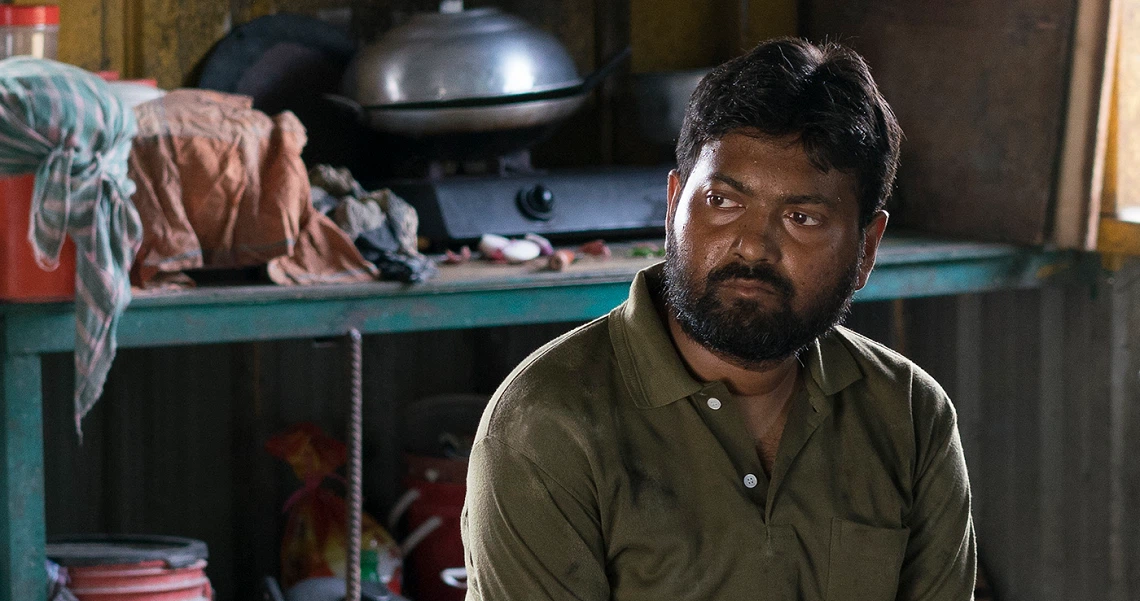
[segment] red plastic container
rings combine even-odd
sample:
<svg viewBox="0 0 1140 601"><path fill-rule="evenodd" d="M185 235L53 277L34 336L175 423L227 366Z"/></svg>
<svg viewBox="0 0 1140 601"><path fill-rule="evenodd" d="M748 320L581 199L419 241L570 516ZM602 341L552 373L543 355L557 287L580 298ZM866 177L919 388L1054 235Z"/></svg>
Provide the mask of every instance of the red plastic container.
<svg viewBox="0 0 1140 601"><path fill-rule="evenodd" d="M45 59L56 59L58 52L58 37L60 21L58 5L24 5L20 6L0 5L0 58L22 55Z"/></svg>
<svg viewBox="0 0 1140 601"><path fill-rule="evenodd" d="M29 302L71 299L75 294L75 249L70 239L66 240L60 254L58 267L50 272L42 270L36 262L33 249L28 240L28 220L34 184L34 174L13 177L0 177L0 301Z"/></svg>
<svg viewBox="0 0 1140 601"><path fill-rule="evenodd" d="M410 489L418 489L422 495L408 507L407 515L409 530L413 530L432 517L442 518L442 525L411 550L409 568L405 572L405 578L412 581L416 598L437 601L464 601L466 589L447 585L441 575L444 570L464 567L464 553L461 536L460 521L466 488L465 484L449 482L429 482L425 480L406 478L403 484Z"/></svg>

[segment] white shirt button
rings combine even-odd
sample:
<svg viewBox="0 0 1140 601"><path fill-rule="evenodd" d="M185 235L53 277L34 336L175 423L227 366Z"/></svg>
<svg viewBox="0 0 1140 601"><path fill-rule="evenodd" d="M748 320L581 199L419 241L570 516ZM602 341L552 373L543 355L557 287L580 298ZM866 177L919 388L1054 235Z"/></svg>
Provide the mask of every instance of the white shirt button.
<svg viewBox="0 0 1140 601"><path fill-rule="evenodd" d="M712 397L707 400L707 404L710 409L714 410L718 410L722 407L722 403L718 398Z"/></svg>
<svg viewBox="0 0 1140 601"><path fill-rule="evenodd" d="M745 475L743 480L744 484L747 488L751 489L756 487L758 483L757 477L752 473Z"/></svg>

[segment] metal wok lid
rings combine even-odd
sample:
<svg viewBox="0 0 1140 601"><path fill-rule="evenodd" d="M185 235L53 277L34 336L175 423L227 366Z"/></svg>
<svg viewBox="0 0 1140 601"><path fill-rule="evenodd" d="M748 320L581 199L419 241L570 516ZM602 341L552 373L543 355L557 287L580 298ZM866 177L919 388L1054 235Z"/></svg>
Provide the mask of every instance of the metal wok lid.
<svg viewBox="0 0 1140 601"><path fill-rule="evenodd" d="M519 19L491 7L447 12L417 14L405 24L390 31L379 41L361 50L347 70L344 85L345 94L365 106L497 98L574 88L583 83L568 52L554 36ZM455 4L445 3L443 10Z"/></svg>

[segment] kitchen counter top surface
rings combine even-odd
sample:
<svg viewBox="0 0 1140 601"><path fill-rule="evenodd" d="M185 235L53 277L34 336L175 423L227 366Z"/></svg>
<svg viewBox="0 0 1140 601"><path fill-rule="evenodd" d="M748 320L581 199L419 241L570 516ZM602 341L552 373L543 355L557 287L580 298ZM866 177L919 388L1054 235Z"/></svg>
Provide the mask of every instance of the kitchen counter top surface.
<svg viewBox="0 0 1140 601"><path fill-rule="evenodd" d="M583 257L563 272L546 271L544 258L518 266L475 261L456 266L440 265L440 275L428 282L417 284L379 282L363 284L284 287L269 285L208 286L185 291L139 292L119 323L119 346L130 347L309 337L336 335L355 327L366 333L416 331L587 320L604 314L624 299L635 272L662 259L630 256L635 243L612 244L612 258ZM1094 255L1004 244L943 240L897 234L884 240L869 284L855 296L860 302L1026 288L1080 279L1099 264ZM8 353L22 354L73 350L74 340L72 310L69 302L0 304Z"/></svg>

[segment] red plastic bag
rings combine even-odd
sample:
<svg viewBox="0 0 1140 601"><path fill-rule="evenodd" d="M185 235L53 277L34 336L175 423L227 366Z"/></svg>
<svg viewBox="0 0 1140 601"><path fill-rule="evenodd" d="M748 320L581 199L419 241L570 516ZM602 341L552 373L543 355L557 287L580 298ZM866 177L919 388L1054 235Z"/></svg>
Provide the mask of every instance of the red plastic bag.
<svg viewBox="0 0 1140 601"><path fill-rule="evenodd" d="M347 506L341 495L327 487L327 479L344 481L335 471L347 460L347 449L343 443L327 435L314 423L300 423L266 442L266 449L273 455L289 463L303 484L285 503L287 517L281 548L282 584L287 587L307 578L336 576L344 578L347 550ZM381 565L377 578L395 593L400 593L400 550L392 537L366 512L362 517L361 549L376 551Z"/></svg>

